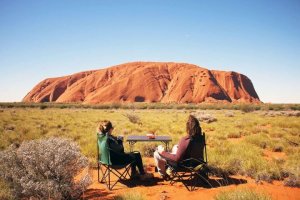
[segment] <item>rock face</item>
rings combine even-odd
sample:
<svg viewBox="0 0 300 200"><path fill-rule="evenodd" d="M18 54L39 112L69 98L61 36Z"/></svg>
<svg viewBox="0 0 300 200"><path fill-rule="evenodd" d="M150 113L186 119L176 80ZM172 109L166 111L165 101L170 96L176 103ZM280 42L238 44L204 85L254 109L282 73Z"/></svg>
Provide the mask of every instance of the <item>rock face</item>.
<svg viewBox="0 0 300 200"><path fill-rule="evenodd" d="M103 69L78 73L72 75L44 80L37 85L24 97L23 102L64 102L66 103L77 102L89 104L94 104L118 102L160 102L167 103L171 102L182 103L221 102L243 102L247 103L252 102L260 102L259 98L250 79L244 75L234 72L228 72L205 69L195 65L182 63L156 62L133 62L119 65Z"/></svg>

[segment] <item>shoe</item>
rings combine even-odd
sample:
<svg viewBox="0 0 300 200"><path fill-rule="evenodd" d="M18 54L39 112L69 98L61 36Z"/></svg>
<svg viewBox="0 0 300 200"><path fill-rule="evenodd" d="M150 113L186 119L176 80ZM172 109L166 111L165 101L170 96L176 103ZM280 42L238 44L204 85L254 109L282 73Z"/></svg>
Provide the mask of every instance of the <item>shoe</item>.
<svg viewBox="0 0 300 200"><path fill-rule="evenodd" d="M142 180L152 179L154 177L152 173L146 173L141 175L140 176L140 180L141 180L144 181Z"/></svg>
<svg viewBox="0 0 300 200"><path fill-rule="evenodd" d="M167 181L170 180L170 176L167 174L160 174L160 176L163 180Z"/></svg>
<svg viewBox="0 0 300 200"><path fill-rule="evenodd" d="M139 179L139 174L137 172L133 172L130 176L130 180L134 180Z"/></svg>
<svg viewBox="0 0 300 200"><path fill-rule="evenodd" d="M172 169L168 168L167 167L166 174L170 177L174 176L173 175L173 173Z"/></svg>

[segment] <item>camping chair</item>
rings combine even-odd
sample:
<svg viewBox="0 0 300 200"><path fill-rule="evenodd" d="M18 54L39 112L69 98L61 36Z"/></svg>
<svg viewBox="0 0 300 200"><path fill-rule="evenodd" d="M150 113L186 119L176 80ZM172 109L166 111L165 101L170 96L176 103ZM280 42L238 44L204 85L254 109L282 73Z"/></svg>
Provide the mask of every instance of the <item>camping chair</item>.
<svg viewBox="0 0 300 200"><path fill-rule="evenodd" d="M202 143L200 147L198 148L203 148L203 158L189 158L176 163L169 160L167 160L167 167L169 167L170 168L172 172L172 176L170 178L170 184L172 185L176 182L178 181L183 183L186 188L190 191L193 191L196 187L199 181L203 182L209 186L212 187L212 186L209 182L208 173L209 171L207 165L207 154L206 150L205 133L203 133L202 138ZM191 141L188 147L188 150L191 145L192 145L192 141Z"/></svg>
<svg viewBox="0 0 300 200"><path fill-rule="evenodd" d="M108 137L107 135L101 135L97 134L97 143L98 161L97 159L98 165L98 182L100 183L104 183L109 190L112 190L115 185L122 180L125 180L131 177L130 172L130 168L133 162L128 163L123 165L112 165L110 157L110 153L111 149L109 148ZM111 173L115 175L117 178L117 180L113 182L111 179ZM101 170L102 177L100 180L100 172Z"/></svg>

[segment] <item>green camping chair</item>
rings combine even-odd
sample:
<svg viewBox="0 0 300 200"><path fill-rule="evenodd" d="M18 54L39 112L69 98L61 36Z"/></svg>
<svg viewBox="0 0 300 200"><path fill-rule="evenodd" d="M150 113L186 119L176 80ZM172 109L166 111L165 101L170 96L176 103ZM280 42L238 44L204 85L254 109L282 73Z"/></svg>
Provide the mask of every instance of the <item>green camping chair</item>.
<svg viewBox="0 0 300 200"><path fill-rule="evenodd" d="M194 191L196 187L199 182L200 181L211 187L213 186L209 183L209 179L208 175L209 171L207 165L207 154L206 150L205 133L203 133L202 138L202 146L201 144L199 148L203 148L203 158L189 158L176 163L169 160L167 160L167 167L170 168L173 174L170 178L170 184L172 185L176 182L182 182L186 188L190 191ZM191 145L192 143L188 144Z"/></svg>
<svg viewBox="0 0 300 200"><path fill-rule="evenodd" d="M126 179L130 178L130 168L133 163L133 162L128 163L123 165L112 165L110 158L110 153L111 149L109 148L108 137L107 135L101 135L97 133L97 143L98 161L97 159L98 165L98 182L100 183L104 183L107 187L111 191L115 185L122 180L126 180ZM117 178L117 180L113 182L111 179L111 173L115 175ZM102 177L100 180L100 172L101 170Z"/></svg>

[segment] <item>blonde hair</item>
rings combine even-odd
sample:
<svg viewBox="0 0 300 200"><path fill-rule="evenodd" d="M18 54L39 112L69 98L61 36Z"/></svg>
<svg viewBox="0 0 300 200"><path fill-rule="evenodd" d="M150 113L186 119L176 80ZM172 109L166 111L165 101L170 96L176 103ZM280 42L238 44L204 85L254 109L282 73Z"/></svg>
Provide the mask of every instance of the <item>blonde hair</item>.
<svg viewBox="0 0 300 200"><path fill-rule="evenodd" d="M107 133L112 127L113 129L112 123L108 120L102 120L104 121L100 121L98 124L97 128L97 132Z"/></svg>

